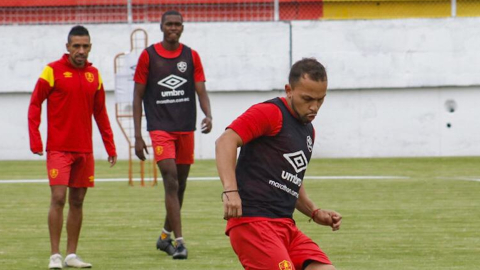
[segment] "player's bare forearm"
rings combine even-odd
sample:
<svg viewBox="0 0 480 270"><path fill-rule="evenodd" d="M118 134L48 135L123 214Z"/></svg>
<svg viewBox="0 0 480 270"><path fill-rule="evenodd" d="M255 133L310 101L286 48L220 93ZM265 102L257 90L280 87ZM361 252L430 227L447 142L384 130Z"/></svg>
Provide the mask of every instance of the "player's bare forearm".
<svg viewBox="0 0 480 270"><path fill-rule="evenodd" d="M222 197L224 208L224 219L242 217L242 212L241 199L238 192L238 188L235 174L235 170L237 153L237 148L242 145L242 141L239 135L229 128L216 140L216 160L217 168L224 190Z"/></svg>
<svg viewBox="0 0 480 270"><path fill-rule="evenodd" d="M309 198L305 190L303 183L302 182L302 186L300 188L299 193L299 197L296 203L296 209L305 215L309 217L311 217L312 212L316 209L317 209L317 207Z"/></svg>
<svg viewBox="0 0 480 270"><path fill-rule="evenodd" d="M133 111L134 128L135 140L135 153L137 157L141 160L145 160L146 158L144 152L148 153L146 145L142 137L141 127L143 110L142 106L142 102L146 87L143 85L136 82L134 88Z"/></svg>
<svg viewBox="0 0 480 270"><path fill-rule="evenodd" d="M339 230L341 225L342 217L338 212L330 210L321 209L316 206L313 201L309 199L307 194L303 185L301 185L299 193L299 197L296 204L296 209L302 213L309 217L318 224L331 227L333 231Z"/></svg>
<svg viewBox="0 0 480 270"><path fill-rule="evenodd" d="M199 100L200 106L202 110L205 115L205 117L202 121L202 125L201 127L202 133L208 133L211 131L212 127L212 116L209 97L208 96L204 82L197 82L195 83L195 87Z"/></svg>
<svg viewBox="0 0 480 270"><path fill-rule="evenodd" d="M235 175L235 170L237 153L237 149L242 143L240 136L231 129L227 129L216 141L216 163L218 172L223 185L225 190L233 190L237 189L237 185Z"/></svg>
<svg viewBox="0 0 480 270"><path fill-rule="evenodd" d="M142 84L136 83L135 84L134 88L133 109L133 113L134 127L135 137L137 138L142 136L141 133L142 113L143 109L142 105L143 97L145 92L146 86Z"/></svg>

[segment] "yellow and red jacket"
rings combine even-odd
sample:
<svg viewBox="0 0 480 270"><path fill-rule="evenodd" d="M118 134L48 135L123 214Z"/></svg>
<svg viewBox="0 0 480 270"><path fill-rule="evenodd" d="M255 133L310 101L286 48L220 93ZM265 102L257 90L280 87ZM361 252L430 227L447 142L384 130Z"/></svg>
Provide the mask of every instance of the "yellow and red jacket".
<svg viewBox="0 0 480 270"><path fill-rule="evenodd" d="M44 69L37 82L31 97L28 114L31 152L43 152L43 148L41 136L39 129L41 118L42 103L47 99L47 118L48 126L46 150L72 152L80 152L89 153L93 152L92 143L92 115L93 115L101 134L108 156L117 156L112 132L105 104L105 93L100 73L92 64L87 62L83 68L76 68L69 61L69 54L65 54L60 60L48 64Z"/></svg>

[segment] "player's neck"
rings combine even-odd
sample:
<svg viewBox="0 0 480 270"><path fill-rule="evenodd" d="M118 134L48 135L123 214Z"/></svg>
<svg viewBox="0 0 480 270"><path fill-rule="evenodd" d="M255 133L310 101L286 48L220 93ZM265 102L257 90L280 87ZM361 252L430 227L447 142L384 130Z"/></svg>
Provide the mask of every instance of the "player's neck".
<svg viewBox="0 0 480 270"><path fill-rule="evenodd" d="M165 40L161 42L162 45L164 49L169 51L173 51L177 50L180 45L180 43L178 42L172 43L166 42Z"/></svg>

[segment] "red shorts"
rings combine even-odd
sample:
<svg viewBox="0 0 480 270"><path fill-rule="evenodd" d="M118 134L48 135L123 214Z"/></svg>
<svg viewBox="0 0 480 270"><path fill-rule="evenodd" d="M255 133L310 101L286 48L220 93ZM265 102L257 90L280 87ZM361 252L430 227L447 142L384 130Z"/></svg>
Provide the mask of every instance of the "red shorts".
<svg viewBox="0 0 480 270"><path fill-rule="evenodd" d="M62 185L79 188L84 187L94 187L94 162L93 153L64 152L60 151L47 151L47 166L49 181L50 185Z"/></svg>
<svg viewBox="0 0 480 270"><path fill-rule="evenodd" d="M325 264L331 264L330 260L318 245L300 231L299 231L292 219L279 219L279 221L261 221L241 224L230 229L229 234L231 244L241 263L245 269L279 270L301 270L305 261L310 260L319 262Z"/></svg>
<svg viewBox="0 0 480 270"><path fill-rule="evenodd" d="M175 159L176 164L194 164L194 132L171 132L161 131L155 130L157 131L150 131L150 135L152 142L156 162L167 159Z"/></svg>

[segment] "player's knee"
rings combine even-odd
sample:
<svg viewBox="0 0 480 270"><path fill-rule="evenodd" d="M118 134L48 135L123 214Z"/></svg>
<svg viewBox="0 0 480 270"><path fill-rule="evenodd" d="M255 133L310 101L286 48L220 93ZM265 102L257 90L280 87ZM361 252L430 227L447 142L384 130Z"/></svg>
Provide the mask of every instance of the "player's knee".
<svg viewBox="0 0 480 270"><path fill-rule="evenodd" d="M52 196L51 201L51 207L58 208L63 208L65 206L66 200L65 196Z"/></svg>
<svg viewBox="0 0 480 270"><path fill-rule="evenodd" d="M69 201L69 205L72 209L73 208L79 209L83 207L83 200L79 199L72 199Z"/></svg>
<svg viewBox="0 0 480 270"><path fill-rule="evenodd" d="M170 193L178 193L179 187L179 185L176 179L169 178L165 178L163 179L164 183L165 192Z"/></svg>
<svg viewBox="0 0 480 270"><path fill-rule="evenodd" d="M186 183L183 183L179 184L178 190L179 194L183 194L185 192L186 188Z"/></svg>

